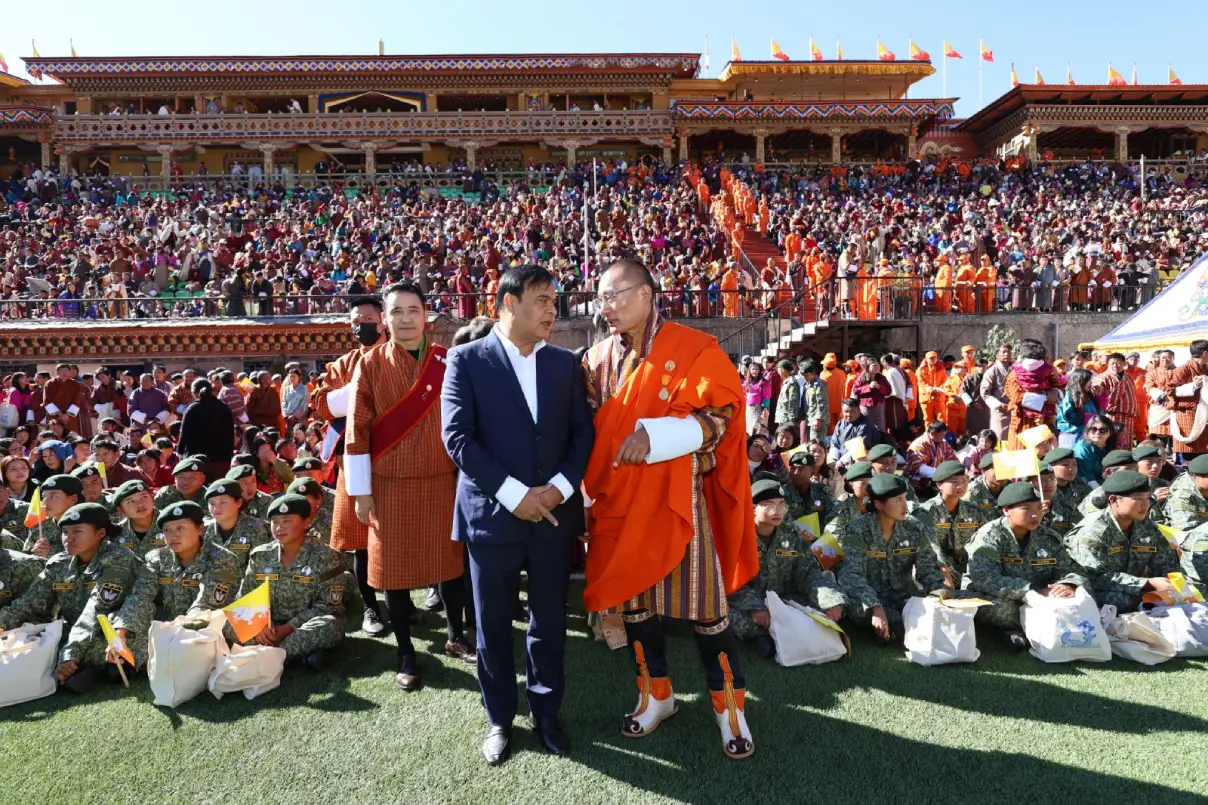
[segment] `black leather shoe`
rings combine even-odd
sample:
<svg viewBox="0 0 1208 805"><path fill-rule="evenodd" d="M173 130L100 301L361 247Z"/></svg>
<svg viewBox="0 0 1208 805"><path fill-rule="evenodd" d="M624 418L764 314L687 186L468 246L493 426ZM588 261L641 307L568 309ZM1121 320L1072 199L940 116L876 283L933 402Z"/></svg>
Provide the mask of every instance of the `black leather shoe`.
<svg viewBox="0 0 1208 805"><path fill-rule="evenodd" d="M433 587L430 592L422 606L422 610L433 613L443 611L444 605L437 588Z"/></svg>
<svg viewBox="0 0 1208 805"><path fill-rule="evenodd" d="M545 750L555 755L564 755L568 753L570 748L570 738L556 717L543 717L539 719L534 719L533 723L538 742Z"/></svg>
<svg viewBox="0 0 1208 805"><path fill-rule="evenodd" d="M498 726L492 726L489 731L482 745L482 753L487 763L492 766L497 766L506 761L510 753L510 740L511 734L510 729Z"/></svg>
<svg viewBox="0 0 1208 805"><path fill-rule="evenodd" d="M770 635L760 635L755 638L754 645L757 656L763 659L774 659L776 652L776 647L774 642Z"/></svg>
<svg viewBox="0 0 1208 805"><path fill-rule="evenodd" d="M317 649L310 652L305 658L305 665L312 670L320 672L325 669L330 655L326 649Z"/></svg>
<svg viewBox="0 0 1208 805"><path fill-rule="evenodd" d="M1003 635L1004 648L1013 653L1018 653L1027 650L1030 644L1026 637L1021 632L1015 631L1006 631Z"/></svg>
<svg viewBox="0 0 1208 805"><path fill-rule="evenodd" d="M74 674L64 681L63 685L67 690L80 695L87 694L92 688L101 674L101 670L94 667L81 668Z"/></svg>

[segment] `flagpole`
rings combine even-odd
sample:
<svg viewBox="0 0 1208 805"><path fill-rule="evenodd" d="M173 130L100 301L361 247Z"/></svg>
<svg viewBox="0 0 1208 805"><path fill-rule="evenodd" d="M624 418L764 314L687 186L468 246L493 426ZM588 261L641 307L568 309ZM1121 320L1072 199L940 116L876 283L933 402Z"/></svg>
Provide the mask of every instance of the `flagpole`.
<svg viewBox="0 0 1208 805"><path fill-rule="evenodd" d="M985 59L983 54L984 46L984 41L979 38L979 51L978 55L979 67L979 111L983 106L983 81L984 63Z"/></svg>
<svg viewBox="0 0 1208 805"><path fill-rule="evenodd" d="M942 56L942 97L946 99L948 97L946 87L946 67L948 59L946 52ZM947 50L946 41L943 45L945 51Z"/></svg>

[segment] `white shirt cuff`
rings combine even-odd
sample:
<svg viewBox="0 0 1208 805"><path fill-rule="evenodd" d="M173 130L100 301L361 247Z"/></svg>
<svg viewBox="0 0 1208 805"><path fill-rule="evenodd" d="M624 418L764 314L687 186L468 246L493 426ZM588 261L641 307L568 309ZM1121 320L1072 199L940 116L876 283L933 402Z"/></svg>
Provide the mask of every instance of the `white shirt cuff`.
<svg viewBox="0 0 1208 805"><path fill-rule="evenodd" d="M131 419L137 423L142 424L146 422L146 416L143 412L139 411L134 411L130 416Z"/></svg>
<svg viewBox="0 0 1208 805"><path fill-rule="evenodd" d="M348 415L349 401L353 388L350 384L335 390L328 392L326 398L326 403L333 416L342 417Z"/></svg>
<svg viewBox="0 0 1208 805"><path fill-rule="evenodd" d="M346 493L350 496L372 495L371 461L369 454L354 455L346 453L344 460L345 481Z"/></svg>
<svg viewBox="0 0 1208 805"><path fill-rule="evenodd" d="M1189 396L1194 396L1196 393L1196 388L1194 383L1189 383L1176 387L1175 392L1176 396L1186 397ZM49 412L49 405L47 409Z"/></svg>
<svg viewBox="0 0 1208 805"><path fill-rule="evenodd" d="M935 474L936 468L925 464L919 467L918 471L920 475L926 478L931 478Z"/></svg>
<svg viewBox="0 0 1208 805"><path fill-rule="evenodd" d="M249 422L248 414L244 413L239 415L239 421L245 424Z"/></svg>
<svg viewBox="0 0 1208 805"><path fill-rule="evenodd" d="M53 403L47 403L45 407L45 411L50 415L54 415L58 413L60 409Z"/></svg>
<svg viewBox="0 0 1208 805"><path fill-rule="evenodd" d="M162 423L166 423L170 416L170 412L165 410L156 415L156 419Z"/></svg>
<svg viewBox="0 0 1208 805"><path fill-rule="evenodd" d="M573 494L574 490L562 473L559 473L551 479L549 483L559 490L563 497L564 502L570 498Z"/></svg>
<svg viewBox="0 0 1208 805"><path fill-rule="evenodd" d="M509 475L495 494L495 499L510 512L514 512L530 489L530 488Z"/></svg>
<svg viewBox="0 0 1208 805"><path fill-rule="evenodd" d="M80 410L78 405L72 404L67 410L68 414L72 416L77 416Z"/></svg>
<svg viewBox="0 0 1208 805"><path fill-rule="evenodd" d="M699 423L695 418L662 417L658 418L639 419L635 429L644 429L648 433L651 449L645 460L647 464L659 463L688 455L700 449L704 440L704 435Z"/></svg>
<svg viewBox="0 0 1208 805"><path fill-rule="evenodd" d="M33 409L29 409L27 412L26 419L27 422L34 422L35 416Z"/></svg>

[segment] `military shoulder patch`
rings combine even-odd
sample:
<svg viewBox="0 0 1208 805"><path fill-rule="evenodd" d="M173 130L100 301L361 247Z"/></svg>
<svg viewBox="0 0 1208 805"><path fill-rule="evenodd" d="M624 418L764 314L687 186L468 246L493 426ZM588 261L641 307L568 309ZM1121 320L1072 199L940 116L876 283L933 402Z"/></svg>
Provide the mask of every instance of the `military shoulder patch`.
<svg viewBox="0 0 1208 805"><path fill-rule="evenodd" d="M107 604L115 604L120 598L124 589L121 584L113 582L107 582L100 585L98 592L98 596L101 601Z"/></svg>
<svg viewBox="0 0 1208 805"><path fill-rule="evenodd" d="M343 598L344 589L343 585L334 585L329 589L328 600L331 605L336 606L341 605Z"/></svg>
<svg viewBox="0 0 1208 805"><path fill-rule="evenodd" d="M226 604L229 598L231 590L230 585L223 583L219 583L214 585L211 597L215 604L221 606Z"/></svg>

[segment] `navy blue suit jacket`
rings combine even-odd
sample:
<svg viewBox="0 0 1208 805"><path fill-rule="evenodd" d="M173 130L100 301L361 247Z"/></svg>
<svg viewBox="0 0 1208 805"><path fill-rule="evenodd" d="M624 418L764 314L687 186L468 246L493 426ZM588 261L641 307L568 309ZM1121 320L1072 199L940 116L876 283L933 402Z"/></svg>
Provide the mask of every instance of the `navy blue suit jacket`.
<svg viewBox="0 0 1208 805"><path fill-rule="evenodd" d="M534 423L522 389L498 336L494 334L449 351L441 398L443 442L459 472L453 530L454 540L485 544L511 544L539 535L577 537L584 532L583 502L579 489L593 445L594 429L579 359L569 350L547 344L537 352L538 421ZM544 520L534 524L517 518L494 497L508 475L529 487L544 485L561 472L576 492L552 511L559 527Z"/></svg>

